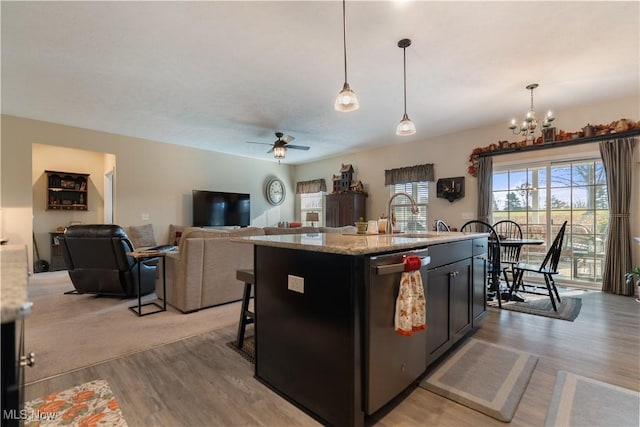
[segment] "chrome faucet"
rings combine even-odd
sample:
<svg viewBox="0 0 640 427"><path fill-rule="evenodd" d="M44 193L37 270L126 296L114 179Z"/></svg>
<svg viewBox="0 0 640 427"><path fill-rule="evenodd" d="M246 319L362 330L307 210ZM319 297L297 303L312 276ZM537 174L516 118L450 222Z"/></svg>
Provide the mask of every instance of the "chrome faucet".
<svg viewBox="0 0 640 427"><path fill-rule="evenodd" d="M402 195L406 196L410 201L412 205L411 212L415 215L419 213L418 207L415 201L412 196L405 192L400 192L395 194L389 199L388 206L387 216L386 233L393 234L393 228L391 210L392 203L395 198Z"/></svg>

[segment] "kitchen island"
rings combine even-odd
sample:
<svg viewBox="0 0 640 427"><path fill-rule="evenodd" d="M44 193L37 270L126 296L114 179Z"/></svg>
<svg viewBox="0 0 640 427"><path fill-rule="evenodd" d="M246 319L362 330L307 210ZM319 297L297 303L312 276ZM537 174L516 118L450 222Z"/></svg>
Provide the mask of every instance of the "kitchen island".
<svg viewBox="0 0 640 427"><path fill-rule="evenodd" d="M431 363L444 354L457 341L475 329L486 313L486 265L487 235L476 233L433 233L379 235L307 234L240 237L233 241L254 244L256 378L324 424L343 426L363 426L366 416L374 413L421 377ZM423 260L421 270L427 305L427 329L406 337L394 331L395 302L405 255L417 255Z"/></svg>

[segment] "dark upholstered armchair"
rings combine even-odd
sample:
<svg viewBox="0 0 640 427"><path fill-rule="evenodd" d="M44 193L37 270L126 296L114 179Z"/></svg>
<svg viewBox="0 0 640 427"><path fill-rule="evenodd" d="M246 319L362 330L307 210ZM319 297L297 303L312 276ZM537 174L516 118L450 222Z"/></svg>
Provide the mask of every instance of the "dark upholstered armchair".
<svg viewBox="0 0 640 427"><path fill-rule="evenodd" d="M70 226L59 240L65 262L72 282L77 292L112 296L133 297L137 296L138 269L141 268L141 294L144 295L155 291L155 279L157 260L151 260L147 262L138 262L126 253L134 250L133 245L122 228L116 225L98 224L96 225L80 225Z"/></svg>

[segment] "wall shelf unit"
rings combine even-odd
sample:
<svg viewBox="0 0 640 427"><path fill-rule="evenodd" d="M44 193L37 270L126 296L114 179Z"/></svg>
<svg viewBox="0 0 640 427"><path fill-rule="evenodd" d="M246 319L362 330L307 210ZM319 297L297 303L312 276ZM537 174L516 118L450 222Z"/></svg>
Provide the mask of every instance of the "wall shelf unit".
<svg viewBox="0 0 640 427"><path fill-rule="evenodd" d="M53 171L46 170L47 178L47 198L46 202L47 210L80 210L84 211L88 210L88 180L89 174Z"/></svg>

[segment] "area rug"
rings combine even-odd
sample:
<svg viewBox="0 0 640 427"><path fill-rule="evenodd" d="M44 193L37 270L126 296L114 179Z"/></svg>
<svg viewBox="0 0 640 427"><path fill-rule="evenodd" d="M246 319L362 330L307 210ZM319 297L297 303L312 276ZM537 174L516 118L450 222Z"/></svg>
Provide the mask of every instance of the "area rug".
<svg viewBox="0 0 640 427"><path fill-rule="evenodd" d="M95 426L100 425L114 427L127 427L126 422L119 407L118 402L107 381L101 379L90 382L59 392L29 401L25 405L25 413L27 417L24 423L25 427L48 426Z"/></svg>
<svg viewBox="0 0 640 427"><path fill-rule="evenodd" d="M503 309L541 316L570 321L576 320L582 305L582 299L574 297L561 296L561 303L557 303L558 312L554 311L549 296L535 296L526 295L527 302L502 302Z"/></svg>
<svg viewBox="0 0 640 427"><path fill-rule="evenodd" d="M538 358L526 352L500 346L471 338L444 361L420 383L420 387L430 391L504 422L508 422L512 419L538 360Z"/></svg>
<svg viewBox="0 0 640 427"><path fill-rule="evenodd" d="M559 371L556 380L545 422L545 427L561 426L566 427L605 426L630 427L639 425L640 403L640 393L596 380L564 371Z"/></svg>
<svg viewBox="0 0 640 427"><path fill-rule="evenodd" d="M245 337L242 348L238 348L235 340L227 343L227 346L231 348L251 363L254 364L255 362L255 353L254 336L248 336L250 337Z"/></svg>

